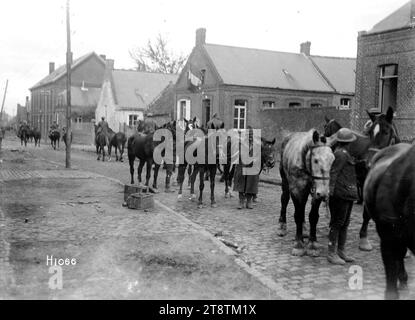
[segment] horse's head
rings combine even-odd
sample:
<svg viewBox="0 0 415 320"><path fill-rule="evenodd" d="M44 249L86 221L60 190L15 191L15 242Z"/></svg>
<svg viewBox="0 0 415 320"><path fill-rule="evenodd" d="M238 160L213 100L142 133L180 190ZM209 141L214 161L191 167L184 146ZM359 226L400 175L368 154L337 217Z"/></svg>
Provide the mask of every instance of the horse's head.
<svg viewBox="0 0 415 320"><path fill-rule="evenodd" d="M271 141L266 140L265 138L261 138L261 167L266 169L270 169L274 167L276 162L275 157L275 144L276 140L275 138Z"/></svg>
<svg viewBox="0 0 415 320"><path fill-rule="evenodd" d="M334 119L329 119L326 115L325 117L325 121L326 123L324 125L324 136L329 137L336 133L336 132L342 128L342 126Z"/></svg>
<svg viewBox="0 0 415 320"><path fill-rule="evenodd" d="M318 199L327 199L329 195L329 180L331 167L335 157L332 150L325 137L320 135L317 131L313 131L312 144L310 145L306 155L306 163L313 182L312 189L312 194L313 198Z"/></svg>
<svg viewBox="0 0 415 320"><path fill-rule="evenodd" d="M371 140L371 147L374 149L382 149L386 147L400 141L393 123L394 110L390 106L385 114L374 115L368 112L368 114L372 123L367 132Z"/></svg>

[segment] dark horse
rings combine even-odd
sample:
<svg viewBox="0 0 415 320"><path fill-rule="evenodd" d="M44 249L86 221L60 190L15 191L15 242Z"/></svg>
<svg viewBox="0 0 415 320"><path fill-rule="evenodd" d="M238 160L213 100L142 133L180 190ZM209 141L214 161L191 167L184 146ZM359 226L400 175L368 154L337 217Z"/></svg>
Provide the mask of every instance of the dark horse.
<svg viewBox="0 0 415 320"><path fill-rule="evenodd" d="M327 142L325 137L320 137L319 133L314 129L307 132L299 132L291 134L284 139L282 143L281 150L280 173L282 181L281 210L279 221L279 226L278 235L283 236L287 234L286 225L286 209L291 196L294 204L295 210L294 216L296 225L296 242L292 251L293 255L301 256L305 254L315 257L319 255L317 243L316 229L319 217L319 208L322 201L328 198L329 194L329 176L331 166L334 160L334 156L331 147ZM311 210L309 214L310 229L309 244L305 250L303 238L303 228L305 217L305 207L310 193L312 196Z"/></svg>
<svg viewBox="0 0 415 320"><path fill-rule="evenodd" d="M356 173L358 188L358 190L363 190L363 185L367 175L368 170L367 165L367 160L376 150L384 148L395 143L399 143L400 141L393 123L393 108L388 108L386 115L382 114L375 116L368 113L371 120L371 124L367 131L367 135L363 135L354 131L357 138L354 142L350 143L349 150L350 154L356 159ZM370 217L364 207L363 212L363 221L360 233L359 249L365 251L371 251L373 248L368 239L367 232ZM330 120L326 118L325 134L332 143L335 144L336 132L342 127L336 120Z"/></svg>
<svg viewBox="0 0 415 320"><path fill-rule="evenodd" d="M23 125L19 130L18 133L18 137L19 137L21 141L21 142L22 147L24 142L25 147L27 146L27 142L29 137L30 129L28 126Z"/></svg>
<svg viewBox="0 0 415 320"><path fill-rule="evenodd" d="M34 128L32 131L33 139L34 137L35 147L38 146L40 147L41 135L41 133L39 129L38 128Z"/></svg>
<svg viewBox="0 0 415 320"><path fill-rule="evenodd" d="M115 132L110 129L109 130L109 144L108 148L109 160L111 159L111 150L113 146L115 150L116 160L117 161L123 162L123 158L122 157L124 152L125 144L127 140L126 135L122 132L115 133ZM118 156L118 151L120 154L119 158Z"/></svg>
<svg viewBox="0 0 415 320"><path fill-rule="evenodd" d="M139 165L137 169L137 175L138 183L141 184L141 176L144 165L146 164L146 181L145 186L148 186L151 175L152 167L154 163L153 189L157 189L157 181L160 164L154 161L153 154L154 150L161 141L154 141L154 132L159 128L153 121L141 121L136 129L140 131L128 138L127 147L131 178L131 184L134 184L134 162L137 157L139 160ZM166 180L166 191L169 191L170 185L170 179L172 172L173 164L167 165ZM173 138L176 137L172 126L175 126L175 121L174 124L167 123L162 127L169 130L173 133Z"/></svg>
<svg viewBox="0 0 415 320"><path fill-rule="evenodd" d="M49 134L49 138L51 141L51 145L55 151L56 149L56 144L59 149L59 146L60 134L59 130L53 129L55 130L50 130Z"/></svg>
<svg viewBox="0 0 415 320"><path fill-rule="evenodd" d="M364 185L364 202L365 208L370 216L375 222L380 239L381 252L386 275L386 284L385 299L399 299L397 283L399 279L401 289L406 289L408 277L404 264L404 258L408 248L415 254L415 145L400 143L381 150L374 155L370 163L370 169Z"/></svg>
<svg viewBox="0 0 415 320"><path fill-rule="evenodd" d="M198 208L203 208L203 194L205 177L205 173L209 172L210 187L211 193L211 207L217 207L214 193L216 172L219 164L220 150L222 146L216 144L216 139L209 139L208 133L204 129L204 134L195 136L194 141L186 141L184 145L184 152L187 153L189 148L195 148L192 155L197 159L197 146L204 146L204 153L203 162L199 163L197 160L193 165L193 171L190 178L191 196L191 201L196 197L194 191L194 186L197 175L199 174L199 189ZM188 165L188 159L184 158L179 165L177 181L179 185L178 200L182 200L182 188L186 169ZM218 134L225 134L224 130L218 130L220 129L224 129L224 122L216 118L207 124L207 128L221 132ZM200 129L194 129L187 123L184 134L196 132L201 133ZM209 154L213 156L213 152L216 152L216 160L211 163L209 161Z"/></svg>
<svg viewBox="0 0 415 320"><path fill-rule="evenodd" d="M98 156L97 158L98 162L101 158L101 152L102 154L102 161L105 161L105 147L107 144L107 138L105 132L101 131L98 133L97 134L98 127L99 126L95 125L95 136L96 152Z"/></svg>

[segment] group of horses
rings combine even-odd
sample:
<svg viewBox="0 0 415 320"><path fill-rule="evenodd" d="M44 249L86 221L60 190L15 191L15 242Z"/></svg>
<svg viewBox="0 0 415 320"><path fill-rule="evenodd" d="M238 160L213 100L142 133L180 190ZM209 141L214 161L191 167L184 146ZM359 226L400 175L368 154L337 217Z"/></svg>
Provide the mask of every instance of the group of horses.
<svg viewBox="0 0 415 320"><path fill-rule="evenodd" d="M40 148L41 133L39 129L35 128L30 128L32 127L22 125L18 130L17 132L17 136L21 141L21 145L26 147L28 141L35 142L35 146L39 146Z"/></svg>
<svg viewBox="0 0 415 320"><path fill-rule="evenodd" d="M107 133L103 131L99 131L97 125L95 125L95 141L97 157L97 161L101 160L101 153L102 155L102 161L105 161L105 146L108 150L109 162L111 159L112 146L115 150L116 160L117 161L123 162L123 156L126 140L126 135L122 132L115 133L112 129L108 128L108 132ZM120 155L118 157L118 151Z"/></svg>
<svg viewBox="0 0 415 320"><path fill-rule="evenodd" d="M369 114L371 122L365 133L353 132L357 139L349 144L349 152L355 160L355 165L358 189L364 203L362 212L363 220L360 232L359 250L368 251L373 249L367 234L370 219L374 220L381 242L381 252L386 274L386 285L385 298L390 299L399 298L398 281L401 289L407 287L408 278L404 265L404 260L408 248L415 254L415 145L401 143L393 121L394 111L390 107L385 114L375 115ZM127 144L131 183L134 184L134 162L138 157L137 180L141 183L141 175L145 163L147 168L145 185L149 186L152 168L154 167L153 188L157 189L157 178L161 163L155 163L153 156L155 148L162 142L154 139L155 130L162 128L171 132L173 139L173 162L163 164L166 171L165 189L169 193L171 177L177 166L178 200L182 200L182 192L185 173L189 171L190 199L196 199L194 184L199 174L199 187L198 208L202 208L205 177L207 172L210 182L210 205L216 208L215 191L215 178L217 170L222 162L223 153L225 149L226 160L223 166L223 179L225 183L225 197L229 196L234 171L233 154L229 132L224 130L224 122L215 118L202 127L195 117L193 120L184 120L179 125L176 120L168 122L160 127L145 121L139 121L136 133L129 137ZM287 220L286 213L289 200L292 199L295 208L294 217L296 228L295 242L291 254L301 256L306 254L313 257L319 256L320 247L317 243L317 226L319 218L319 209L322 202L329 200L330 170L335 157L333 151L337 141L337 132L342 127L336 120L325 117L324 135L314 129L304 132L293 133L284 138L281 144L279 169L282 183L281 208L277 232L281 236L287 235ZM182 130L184 135L195 129L200 129L204 132L203 136L196 136L193 140L184 142L184 155L192 147L193 156L198 154L193 145L204 144L207 151L217 147L216 163L209 163L206 158L202 164L197 162L190 164L184 158L176 164L176 143L177 130ZM271 141L261 138L261 157L261 170L273 167L275 162L275 139ZM110 132L110 145L119 150L122 158L126 137ZM307 245L305 241L305 206L311 194L311 209L309 213L309 221L310 227ZM211 145L208 129L213 129L216 134L226 136L224 145ZM97 134L97 152L106 141Z"/></svg>

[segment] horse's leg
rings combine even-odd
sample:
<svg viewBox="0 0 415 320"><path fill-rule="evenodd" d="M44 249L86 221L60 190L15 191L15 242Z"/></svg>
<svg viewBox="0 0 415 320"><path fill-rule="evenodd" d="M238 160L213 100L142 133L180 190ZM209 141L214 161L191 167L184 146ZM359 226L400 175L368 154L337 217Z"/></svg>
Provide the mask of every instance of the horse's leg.
<svg viewBox="0 0 415 320"><path fill-rule="evenodd" d="M102 161L105 161L105 145L104 145L102 146L101 147L101 148L103 156Z"/></svg>
<svg viewBox="0 0 415 320"><path fill-rule="evenodd" d="M157 189L157 182L158 174L160 166L159 164L155 163L154 164L153 184L153 188L156 189Z"/></svg>
<svg viewBox="0 0 415 320"><path fill-rule="evenodd" d="M399 248L396 253L398 257L398 271L399 289L402 290L407 290L408 288L408 275L405 269L405 265L404 260L407 252L407 248L405 243L403 241L399 241Z"/></svg>
<svg viewBox="0 0 415 320"><path fill-rule="evenodd" d="M217 206L215 199L214 188L215 190L215 179L217 168L217 166L215 165L209 165L208 169L210 182L211 200L211 207L216 208Z"/></svg>
<svg viewBox="0 0 415 320"><path fill-rule="evenodd" d="M115 146L114 150L115 148L116 162L119 160L118 155L118 150L120 150L120 146L116 145L118 146Z"/></svg>
<svg viewBox="0 0 415 320"><path fill-rule="evenodd" d="M188 177L188 188L191 188L191 179L192 173L194 170L194 165L189 165L187 169Z"/></svg>
<svg viewBox="0 0 415 320"><path fill-rule="evenodd" d="M100 148L98 143L96 146L97 159L99 162L100 158Z"/></svg>
<svg viewBox="0 0 415 320"><path fill-rule="evenodd" d="M133 155L128 154L130 170L131 179L131 183L133 186L134 182L133 176L134 174L134 166L135 156Z"/></svg>
<svg viewBox="0 0 415 320"><path fill-rule="evenodd" d="M303 237L303 228L305 213L305 207L307 199L307 195L305 193L295 196L291 195L294 204L295 210L294 216L296 225L296 236L295 243L294 247L292 251L292 255L297 256L304 256L305 252Z"/></svg>
<svg viewBox="0 0 415 320"><path fill-rule="evenodd" d="M168 164L166 168L165 188L165 192L170 192L170 181L172 174L174 165L172 164Z"/></svg>
<svg viewBox="0 0 415 320"><path fill-rule="evenodd" d="M319 248L317 244L317 238L316 233L317 225L319 218L319 208L322 201L321 199L312 199L312 203L311 208L309 215L310 230L309 241L307 248L307 255L314 257L318 257L319 255Z"/></svg>
<svg viewBox="0 0 415 320"><path fill-rule="evenodd" d="M279 221L279 226L277 232L278 236L285 236L287 233L287 228L286 211L290 198L290 194L288 181L286 177L285 173L281 167L280 170L280 175L282 180L281 189L282 187L281 202L281 207Z"/></svg>
<svg viewBox="0 0 415 320"><path fill-rule="evenodd" d="M150 160L146 160L146 181L145 186L149 187L149 181L151 177L151 173L152 165L153 163L151 158Z"/></svg>
<svg viewBox="0 0 415 320"><path fill-rule="evenodd" d="M229 180L230 168L230 164L225 164L227 165L224 165L223 175L225 184L225 198L228 198L229 196Z"/></svg>
<svg viewBox="0 0 415 320"><path fill-rule="evenodd" d="M198 207L199 209L203 207L203 196L204 184L205 170L205 166L203 165L195 165L194 171L195 170L196 172L196 166L200 167L199 168L199 190ZM194 183L192 180L192 189L194 184Z"/></svg>
<svg viewBox="0 0 415 320"><path fill-rule="evenodd" d="M359 249L363 251L371 251L373 248L368 238L367 233L368 225L370 220L370 216L365 207L363 209L363 222L360 230L360 234Z"/></svg>
<svg viewBox="0 0 415 320"><path fill-rule="evenodd" d="M141 178L143 168L145 164L145 161L144 161L140 159L139 158L139 163L137 171L137 177L139 186L140 185L142 181Z"/></svg>
<svg viewBox="0 0 415 320"><path fill-rule="evenodd" d="M179 202L182 198L182 188L184 180L186 169L187 164L179 164L178 168L177 181L179 186L178 197Z"/></svg>
<svg viewBox="0 0 415 320"><path fill-rule="evenodd" d="M398 266L399 264L396 258L396 254L394 251L394 247L393 242L394 240L392 235L384 233L391 233L390 226L382 226L379 228L387 228L390 230L385 230L380 232L381 240L381 249L382 259L384 264L386 276L386 284L385 299L389 300L392 299L399 299L399 294L397 285L398 279Z"/></svg>
<svg viewBox="0 0 415 320"><path fill-rule="evenodd" d="M189 175L190 185L190 200L194 200L196 197L194 188L197 175L199 173L200 169L199 165L198 164L194 164L192 170L190 177Z"/></svg>
<svg viewBox="0 0 415 320"><path fill-rule="evenodd" d="M108 148L108 161L112 160L111 159L111 155L112 147L109 143Z"/></svg>

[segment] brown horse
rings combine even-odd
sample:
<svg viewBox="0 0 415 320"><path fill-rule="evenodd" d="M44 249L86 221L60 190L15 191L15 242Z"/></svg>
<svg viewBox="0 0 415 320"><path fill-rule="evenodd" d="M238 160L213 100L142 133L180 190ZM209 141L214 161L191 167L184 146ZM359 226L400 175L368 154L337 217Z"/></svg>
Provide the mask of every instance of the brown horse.
<svg viewBox="0 0 415 320"><path fill-rule="evenodd" d="M381 150L374 155L370 163L370 170L364 185L364 198L365 208L376 224L377 231L381 240L381 252L386 274L386 284L385 299L399 299L398 288L397 284L399 279L401 289L407 288L408 277L404 264L404 258L408 248L415 254L415 145L400 143Z"/></svg>
<svg viewBox="0 0 415 320"><path fill-rule="evenodd" d="M56 146L59 150L60 131L56 129L54 129L49 131L49 138L51 142L51 145L54 150L56 150Z"/></svg>
<svg viewBox="0 0 415 320"><path fill-rule="evenodd" d="M123 162L123 155L126 141L127 141L126 135L122 132L115 133L112 129L108 129L109 140L108 151L109 159L108 161L112 160L111 159L111 151L113 146L115 150L116 160L117 161ZM118 157L118 152L120 153L120 157Z"/></svg>
<svg viewBox="0 0 415 320"><path fill-rule="evenodd" d="M107 144L107 138L105 132L101 131L98 133L97 134L98 128L97 124L96 126L95 124L95 136L96 152L98 156L97 158L98 162L101 158L101 152L102 154L102 161L105 161L105 147Z"/></svg>
<svg viewBox="0 0 415 320"><path fill-rule="evenodd" d="M389 108L386 114L382 114L375 116L369 113L368 113L371 120L371 123L367 131L367 135L363 135L357 132L353 131L357 139L353 142L350 143L349 150L350 154L356 159L356 166L355 166L358 188L360 192L363 190L363 185L368 172L367 163L368 158L377 151L390 145L400 142L396 129L393 123L393 109ZM368 251L374 249L368 239L367 232L370 217L363 207L363 220L360 232L359 250ZM342 126L335 120L330 120L326 118L325 131L325 135L332 145L334 146L337 137L336 133Z"/></svg>
<svg viewBox="0 0 415 320"><path fill-rule="evenodd" d="M329 178L331 166L334 160L334 156L332 150L325 137L320 137L319 133L314 129L307 132L300 132L294 133L288 136L282 141L281 152L280 173L282 181L281 210L279 221L279 226L278 235L285 236L287 232L286 222L286 211L290 196L293 201L295 209L294 215L296 226L296 242L292 251L293 255L301 256L305 254L315 257L319 255L317 243L316 229L319 217L319 208L322 201L328 198L329 194ZM306 250L303 239L303 228L305 217L305 207L310 193L312 196L312 204L309 216L310 228L309 243Z"/></svg>

